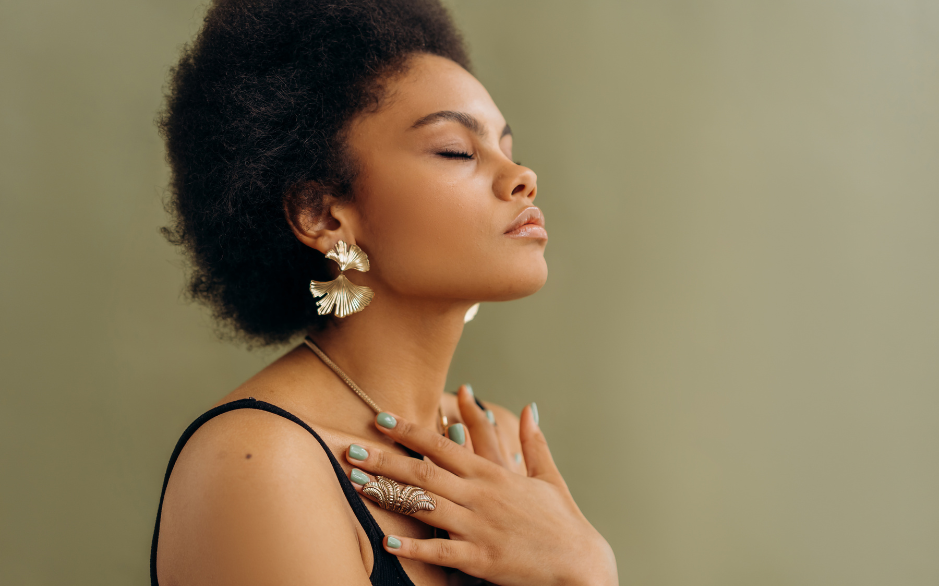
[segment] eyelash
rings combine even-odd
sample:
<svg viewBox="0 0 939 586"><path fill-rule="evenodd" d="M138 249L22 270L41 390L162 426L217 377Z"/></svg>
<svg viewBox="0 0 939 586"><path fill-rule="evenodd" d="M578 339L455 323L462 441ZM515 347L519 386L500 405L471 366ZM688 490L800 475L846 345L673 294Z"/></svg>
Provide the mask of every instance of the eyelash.
<svg viewBox="0 0 939 586"><path fill-rule="evenodd" d="M472 159L474 158L472 154L466 152L449 150L445 150L438 153L440 155L444 156L448 158L455 158Z"/></svg>
<svg viewBox="0 0 939 586"><path fill-rule="evenodd" d="M474 157L472 154L460 151L452 151L448 150L437 153L448 158L456 158L473 159ZM517 165L523 164L519 161L513 161Z"/></svg>

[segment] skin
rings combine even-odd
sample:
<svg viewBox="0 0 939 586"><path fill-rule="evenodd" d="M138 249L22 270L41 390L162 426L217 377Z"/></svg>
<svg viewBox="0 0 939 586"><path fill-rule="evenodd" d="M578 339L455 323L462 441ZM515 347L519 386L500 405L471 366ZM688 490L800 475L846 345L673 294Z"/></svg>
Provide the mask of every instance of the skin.
<svg viewBox="0 0 939 586"><path fill-rule="evenodd" d="M535 293L546 282L546 233L531 228L526 238L504 234L512 221L535 201L536 173L512 160L512 138L504 118L483 86L459 65L440 57L417 53L404 74L384 81L389 92L380 110L358 116L348 127L347 142L361 169L352 204L328 197L325 211L317 217L302 209L286 213L298 241L325 254L340 240L358 245L369 255L369 272L347 271L349 280L374 289L374 299L366 308L313 335L318 345L399 424L391 431L375 424L374 413L303 344L291 350L219 401L218 405L251 396L277 405L300 417L319 433L349 475L354 467L428 488L440 502L439 510L404 517L364 501L384 532L404 542L395 553L416 585L479 583L472 575L499 584L617 584L616 568L610 547L579 512L550 456L547 445L528 407L520 418L486 400L497 421L493 426L462 386L457 396L442 391L468 308L477 302L511 300ZM303 428L270 413L244 409L218 416L198 430L183 449L169 482L163 507L157 565L161 585L368 584L373 561L368 539L349 508L322 447ZM438 434L438 408L468 429L466 445L460 446ZM415 128L415 122L440 111L464 113L477 121L475 129L444 115ZM453 547L440 548L431 525L443 526L459 519L461 527L447 525ZM352 443L367 447L370 457L363 462L347 458ZM428 457L426 463L407 457L398 443L418 449ZM447 573L440 563L466 573ZM416 462L439 473L412 468ZM524 453L524 461L516 463L514 453Z"/></svg>

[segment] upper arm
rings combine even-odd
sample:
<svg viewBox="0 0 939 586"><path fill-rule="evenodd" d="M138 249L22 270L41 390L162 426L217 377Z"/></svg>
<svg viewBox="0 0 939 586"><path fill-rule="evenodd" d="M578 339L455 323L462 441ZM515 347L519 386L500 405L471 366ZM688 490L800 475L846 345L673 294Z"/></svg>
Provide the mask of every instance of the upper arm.
<svg viewBox="0 0 939 586"><path fill-rule="evenodd" d="M230 586L276 584L324 585L329 584L369 585L356 531L356 524L330 462L319 443L305 429L275 414L244 408L219 415L202 426L186 444L171 475L163 505L157 563L158 573L164 586L196 584Z"/></svg>

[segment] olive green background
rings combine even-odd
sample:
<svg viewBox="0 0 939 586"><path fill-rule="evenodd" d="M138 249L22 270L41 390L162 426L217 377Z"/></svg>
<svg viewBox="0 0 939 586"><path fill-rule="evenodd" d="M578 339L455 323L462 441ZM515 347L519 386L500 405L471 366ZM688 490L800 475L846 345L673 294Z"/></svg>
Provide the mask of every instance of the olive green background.
<svg viewBox="0 0 939 586"><path fill-rule="evenodd" d="M450 3L470 43L478 74L514 128L517 158L539 173L539 199L550 229L548 284L530 299L484 306L467 329L451 371L450 388L468 380L480 395L516 410L536 399L553 452L582 509L615 548L623 585L936 585L939 579L939 3L922 1L682 2L460 0ZM164 468L177 437L194 417L284 350L250 351L216 340L206 312L182 299L182 262L159 234L167 172L154 120L168 68L201 22L200 2L177 0L7 0L0 4L0 286L0 583L7 585L119 585L147 583L149 544Z"/></svg>

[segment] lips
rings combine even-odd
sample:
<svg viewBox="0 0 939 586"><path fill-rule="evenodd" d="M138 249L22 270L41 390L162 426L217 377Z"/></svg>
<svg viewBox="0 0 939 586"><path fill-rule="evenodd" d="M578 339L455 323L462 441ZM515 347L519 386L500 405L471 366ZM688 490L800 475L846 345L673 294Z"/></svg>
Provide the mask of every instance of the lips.
<svg viewBox="0 0 939 586"><path fill-rule="evenodd" d="M525 208L505 230L504 234L509 235L529 236L548 237L544 227L545 222L544 216L539 208L535 206L530 206Z"/></svg>

